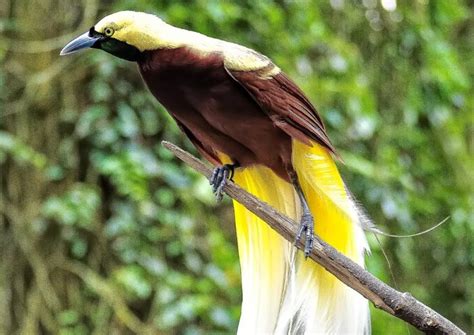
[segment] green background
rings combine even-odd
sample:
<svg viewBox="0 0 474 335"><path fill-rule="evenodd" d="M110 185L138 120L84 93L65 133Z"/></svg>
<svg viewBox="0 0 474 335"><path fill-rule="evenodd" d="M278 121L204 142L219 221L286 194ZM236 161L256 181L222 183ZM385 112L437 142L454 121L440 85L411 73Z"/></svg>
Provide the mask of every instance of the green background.
<svg viewBox="0 0 474 335"><path fill-rule="evenodd" d="M233 333L237 326L241 297L238 261L230 200L217 205L205 179L181 164L159 145L163 138L195 151L160 105L148 93L134 65L96 50L59 58L59 49L108 13L126 9L154 12L170 23L255 48L270 57L302 87L325 119L329 134L344 159L341 171L349 186L381 230L404 235L426 229L449 216L449 222L429 234L411 239L380 238L391 263L396 285L390 277L387 264L373 236L369 236L373 254L367 258L369 270L383 280L409 292L468 331L474 332L474 304L473 121L474 33L473 6L467 1L402 1L395 10L387 10L389 1L366 0L296 1L191 1L5 0L0 3L0 261L0 334L127 334L134 333L185 334ZM373 334L414 334L418 331L374 308L372 316Z"/></svg>

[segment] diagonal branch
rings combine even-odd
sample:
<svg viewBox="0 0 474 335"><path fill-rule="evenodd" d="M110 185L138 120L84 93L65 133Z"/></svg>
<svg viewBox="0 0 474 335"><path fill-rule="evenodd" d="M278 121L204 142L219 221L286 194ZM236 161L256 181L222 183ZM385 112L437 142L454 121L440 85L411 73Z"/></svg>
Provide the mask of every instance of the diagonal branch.
<svg viewBox="0 0 474 335"><path fill-rule="evenodd" d="M416 299L409 292L401 293L384 283L332 247L315 235L313 250L309 257L335 276L344 283L358 292L373 303L376 307L409 323L420 330L428 334L466 334L461 329L438 313ZM238 201L249 210L265 221L278 233L284 238L292 243L295 239L297 223L278 212L267 204L261 201L235 184L229 181L223 189L229 196ZM162 144L176 156L188 165L209 178L213 169L182 149L169 142L163 141ZM305 246L301 241L296 245L300 250Z"/></svg>

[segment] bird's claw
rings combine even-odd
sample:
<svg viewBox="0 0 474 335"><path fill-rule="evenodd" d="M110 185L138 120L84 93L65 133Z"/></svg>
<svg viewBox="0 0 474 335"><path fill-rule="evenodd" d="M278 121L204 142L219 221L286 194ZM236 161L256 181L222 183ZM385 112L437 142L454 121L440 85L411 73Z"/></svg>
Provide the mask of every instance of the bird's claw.
<svg viewBox="0 0 474 335"><path fill-rule="evenodd" d="M210 185L212 186L212 190L216 197L217 201L221 201L223 197L223 189L226 184L228 179L232 180L234 173L234 166L230 164L225 165L221 166L214 169L212 174L210 178Z"/></svg>
<svg viewBox="0 0 474 335"><path fill-rule="evenodd" d="M299 229L295 241L295 246L301 239L304 232L305 234L305 241L304 254L306 258L310 255L313 247L314 235L314 221L312 215L309 213L304 213L301 219Z"/></svg>

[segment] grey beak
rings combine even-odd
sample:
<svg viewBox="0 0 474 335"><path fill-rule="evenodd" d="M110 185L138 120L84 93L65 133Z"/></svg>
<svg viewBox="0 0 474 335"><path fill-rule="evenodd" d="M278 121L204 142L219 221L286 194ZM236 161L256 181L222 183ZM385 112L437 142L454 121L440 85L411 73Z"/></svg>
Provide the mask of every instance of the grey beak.
<svg viewBox="0 0 474 335"><path fill-rule="evenodd" d="M61 56L74 53L83 49L91 47L99 40L101 39L101 36L90 36L88 31L85 33L79 36L70 42L61 50L60 54Z"/></svg>

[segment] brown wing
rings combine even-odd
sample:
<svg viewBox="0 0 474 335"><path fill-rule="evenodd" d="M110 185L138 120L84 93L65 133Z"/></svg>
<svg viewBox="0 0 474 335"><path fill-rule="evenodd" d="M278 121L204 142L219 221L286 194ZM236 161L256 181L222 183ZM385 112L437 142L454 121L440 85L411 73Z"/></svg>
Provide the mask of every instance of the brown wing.
<svg viewBox="0 0 474 335"><path fill-rule="evenodd" d="M239 71L226 69L230 76L242 86L251 96L260 107L272 120L276 126L280 128L290 136L310 145L312 140L320 144L335 154L335 149L329 139L323 122L315 108L300 89L283 73L279 69L277 74L271 74L275 72L275 67L271 62L268 66L260 70L250 71Z"/></svg>
<svg viewBox="0 0 474 335"><path fill-rule="evenodd" d="M179 127L193 144L199 152L202 155L210 162L215 165L221 165L222 163L213 149L205 145L195 137L189 129L175 118L174 118L176 122Z"/></svg>

